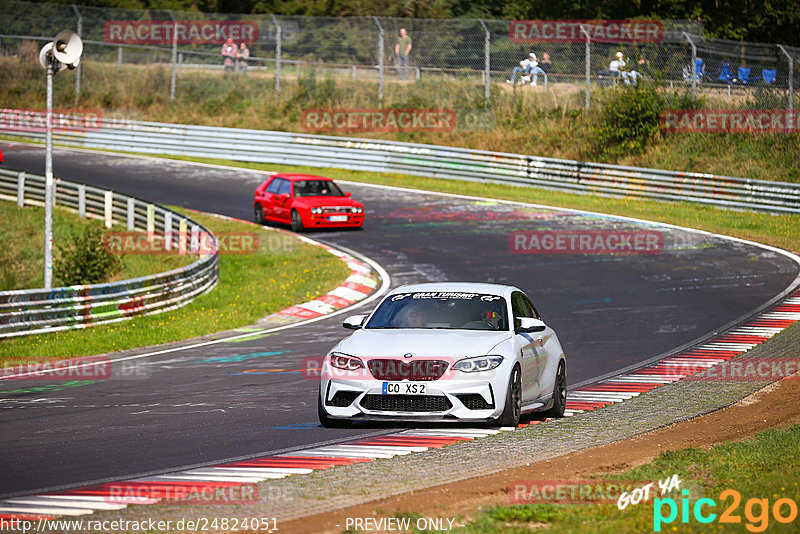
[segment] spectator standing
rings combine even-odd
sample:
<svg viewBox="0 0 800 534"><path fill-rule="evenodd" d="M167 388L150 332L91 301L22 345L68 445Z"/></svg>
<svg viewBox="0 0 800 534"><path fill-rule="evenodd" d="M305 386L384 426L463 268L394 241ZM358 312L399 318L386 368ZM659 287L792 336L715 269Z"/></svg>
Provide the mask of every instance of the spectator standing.
<svg viewBox="0 0 800 534"><path fill-rule="evenodd" d="M234 71L237 52L237 48L233 39L229 37L222 46L221 53L223 60L223 64L225 73Z"/></svg>
<svg viewBox="0 0 800 534"><path fill-rule="evenodd" d="M242 74L246 74L248 66L248 59L250 56L250 52L245 42L242 42L238 51L236 55L238 62L238 68Z"/></svg>
<svg viewBox="0 0 800 534"><path fill-rule="evenodd" d="M408 79L408 75L409 55L413 45L412 39L408 34L405 28L400 28L400 36L397 41L395 47L395 51L399 80Z"/></svg>

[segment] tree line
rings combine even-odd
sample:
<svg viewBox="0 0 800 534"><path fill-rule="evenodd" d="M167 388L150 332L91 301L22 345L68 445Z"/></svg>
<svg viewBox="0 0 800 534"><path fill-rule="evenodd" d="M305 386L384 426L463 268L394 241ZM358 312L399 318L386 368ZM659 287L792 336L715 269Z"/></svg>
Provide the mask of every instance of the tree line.
<svg viewBox="0 0 800 534"><path fill-rule="evenodd" d="M555 2L551 0L82 0L78 4L105 7L148 9L168 9L217 13L267 13L308 16L378 16L420 18L460 18L543 19L621 19L636 18L687 19L702 22L708 35L716 38L786 44L800 47L800 2L792 0L562 0ZM73 4L75 0L57 0L58 3Z"/></svg>

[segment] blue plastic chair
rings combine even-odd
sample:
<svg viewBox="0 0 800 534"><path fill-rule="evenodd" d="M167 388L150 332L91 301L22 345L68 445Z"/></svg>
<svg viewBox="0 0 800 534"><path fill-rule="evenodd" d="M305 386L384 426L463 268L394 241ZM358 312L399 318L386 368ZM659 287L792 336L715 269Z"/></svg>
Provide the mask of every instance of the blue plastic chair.
<svg viewBox="0 0 800 534"><path fill-rule="evenodd" d="M730 83L731 78L729 65L726 61L721 68L720 73L718 77L718 81L728 83Z"/></svg>
<svg viewBox="0 0 800 534"><path fill-rule="evenodd" d="M762 69L762 79L765 84L774 84L776 80L777 69Z"/></svg>
<svg viewBox="0 0 800 534"><path fill-rule="evenodd" d="M705 67L704 60L700 58L696 58L696 67L695 76L697 80L702 80L705 73Z"/></svg>
<svg viewBox="0 0 800 534"><path fill-rule="evenodd" d="M739 67L738 70L737 83L744 85L749 84L749 79L751 68Z"/></svg>

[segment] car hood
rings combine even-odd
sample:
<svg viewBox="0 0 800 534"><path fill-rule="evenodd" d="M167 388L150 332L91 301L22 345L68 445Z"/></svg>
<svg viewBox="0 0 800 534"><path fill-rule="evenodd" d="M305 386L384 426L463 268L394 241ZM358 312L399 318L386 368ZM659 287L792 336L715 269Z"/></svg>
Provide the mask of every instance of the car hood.
<svg viewBox="0 0 800 534"><path fill-rule="evenodd" d="M320 196L318 197L295 197L295 202L300 203L306 206L311 207L338 206L361 207L362 205L360 202L356 201L351 198L342 196Z"/></svg>
<svg viewBox="0 0 800 534"><path fill-rule="evenodd" d="M457 359L467 357L485 355L501 342L511 337L510 332L455 330L395 329L365 329L356 331L348 338L342 341L336 349L349 355L363 357L401 357L408 353L420 357L437 357L444 356Z"/></svg>

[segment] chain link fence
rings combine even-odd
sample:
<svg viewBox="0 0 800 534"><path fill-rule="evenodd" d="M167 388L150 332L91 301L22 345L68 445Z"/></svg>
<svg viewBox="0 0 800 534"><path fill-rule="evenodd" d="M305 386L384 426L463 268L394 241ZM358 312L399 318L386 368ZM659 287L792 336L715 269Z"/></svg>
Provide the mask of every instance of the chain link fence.
<svg viewBox="0 0 800 534"><path fill-rule="evenodd" d="M300 17L276 15L217 14L163 10L116 9L0 0L0 57L12 62L30 40L37 43L37 49L63 29L74 29L84 40L84 53L75 80L75 102L96 83L113 79L117 85L146 78L147 90L135 96L143 103L153 99L187 99L207 107L225 106L225 96L245 79L253 97L300 102L307 108L432 108L490 110L528 98L535 106L565 109L589 108L600 104L605 87L650 79L663 88L663 94L677 105L689 98L703 108L740 107L755 109L794 109L794 91L800 80L800 49L780 45L726 41L704 37L702 26L694 21L657 21L663 30L656 42L597 38L592 24L569 21L577 32L572 39L516 40L510 21L470 19L425 20L378 17ZM220 50L227 36L249 47L249 59L226 70ZM396 51L401 27L406 29L413 42L406 69ZM545 72L513 72L532 51ZM621 52L629 70L639 73L621 77L611 66Z"/></svg>

